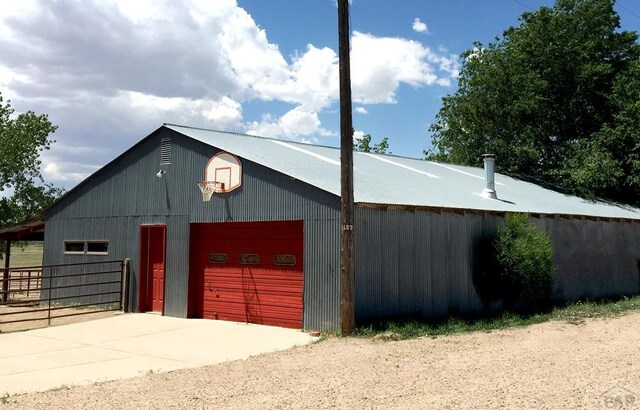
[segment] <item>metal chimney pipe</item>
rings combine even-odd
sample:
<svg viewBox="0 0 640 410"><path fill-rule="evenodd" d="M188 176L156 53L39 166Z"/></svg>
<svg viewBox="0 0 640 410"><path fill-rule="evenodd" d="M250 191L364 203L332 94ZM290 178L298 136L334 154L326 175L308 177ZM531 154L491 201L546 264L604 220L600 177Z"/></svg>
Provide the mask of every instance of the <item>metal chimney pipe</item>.
<svg viewBox="0 0 640 410"><path fill-rule="evenodd" d="M497 199L497 195L495 189L495 174L494 170L495 154L483 154L484 163L485 177L486 186L482 193L482 196L492 199Z"/></svg>

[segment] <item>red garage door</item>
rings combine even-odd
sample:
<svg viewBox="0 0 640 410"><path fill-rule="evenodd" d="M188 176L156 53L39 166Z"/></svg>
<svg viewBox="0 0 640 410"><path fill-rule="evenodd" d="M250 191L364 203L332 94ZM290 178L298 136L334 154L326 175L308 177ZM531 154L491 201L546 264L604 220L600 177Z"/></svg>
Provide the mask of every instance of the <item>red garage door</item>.
<svg viewBox="0 0 640 410"><path fill-rule="evenodd" d="M191 265L190 302L191 316L297 328L302 328L303 260L303 221L288 221L284 222L254 222L191 224Z"/></svg>

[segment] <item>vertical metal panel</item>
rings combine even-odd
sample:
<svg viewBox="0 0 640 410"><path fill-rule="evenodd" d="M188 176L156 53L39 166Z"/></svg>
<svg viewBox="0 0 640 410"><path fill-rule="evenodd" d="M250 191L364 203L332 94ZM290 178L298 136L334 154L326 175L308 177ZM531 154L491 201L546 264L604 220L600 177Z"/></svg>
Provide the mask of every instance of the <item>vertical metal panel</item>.
<svg viewBox="0 0 640 410"><path fill-rule="evenodd" d="M414 240L415 214L410 213L404 218L398 218L397 211L394 211L394 218L398 220L394 229L399 241L399 256L396 263L396 269L398 273L398 307L399 314L403 316L410 316L416 314L416 304L415 300L418 293L414 291L414 277L418 275L419 265L417 264L415 251L414 247L421 247L421 240Z"/></svg>
<svg viewBox="0 0 640 410"><path fill-rule="evenodd" d="M321 330L338 330L340 326L340 314L339 245L340 235L338 219L330 220L318 219L320 220L308 220L304 222L304 258L305 264L304 305L303 318L305 328Z"/></svg>
<svg viewBox="0 0 640 410"><path fill-rule="evenodd" d="M483 229L495 230L499 217L489 216L421 211L390 210L367 208L357 208L356 253L356 315L360 322L400 316L441 317L450 313L475 314L483 308L473 283L474 250L482 235Z"/></svg>
<svg viewBox="0 0 640 410"><path fill-rule="evenodd" d="M354 254L355 262L355 290L356 322L381 317L381 307L382 303L381 288L382 274L380 268L382 264L382 252L367 252L368 247L378 250L382 247L380 234L377 232L380 224L372 217L375 213L371 209L365 208L356 208L356 215L354 232L355 248Z"/></svg>
<svg viewBox="0 0 640 410"><path fill-rule="evenodd" d="M165 275L164 314L169 316L180 317L187 317L189 277L189 219L185 216L166 218L167 231L166 252L167 258L165 264L166 270Z"/></svg>
<svg viewBox="0 0 640 410"><path fill-rule="evenodd" d="M202 180L205 166L209 158L220 150L166 129L161 129L135 146L77 187L49 210L46 217L45 250L45 263L60 263L66 260L96 260L96 256L70 256L61 254L64 239L106 239L110 241L109 258L131 258L130 307L137 309L139 234L140 224L167 224L165 315L187 317L189 276L189 223L204 222L297 220L303 220L305 227L305 298L304 328L327 330L339 329L339 198L295 179L243 159L243 185L229 194L215 195L211 202L203 202L196 182ZM161 141L162 137L171 137L171 165L161 164ZM160 168L166 172L162 179L155 176Z"/></svg>
<svg viewBox="0 0 640 410"><path fill-rule="evenodd" d="M414 263L415 263L413 279L415 292L418 294L414 296L416 314L423 317L428 316L432 310L432 283L431 278L432 272L430 268L432 249L433 237L430 233L431 223L430 219L431 213L418 213L416 212L414 216L414 234L413 238L414 242Z"/></svg>
<svg viewBox="0 0 640 410"><path fill-rule="evenodd" d="M375 233L378 239L376 243L382 258L379 268L382 274L379 278L381 285L380 291L381 299L381 310L384 316L388 312L398 312L399 300L399 291L398 286L399 282L398 265L400 250L398 244L398 240L397 221L396 214L392 212L386 212L377 215L377 228ZM388 272L393 274L383 274Z"/></svg>
<svg viewBox="0 0 640 410"><path fill-rule="evenodd" d="M430 316L441 317L447 313L448 307L448 269L451 247L450 249L448 234L446 227L446 215L438 214L431 214L429 217L431 223L429 233L432 241L430 267L430 275L432 290L432 299Z"/></svg>
<svg viewBox="0 0 640 410"><path fill-rule="evenodd" d="M531 219L537 226L551 234L554 256L554 294L561 299L596 298L636 294L640 292L640 230L640 224L614 221L598 221L582 219L548 218L544 217L539 219Z"/></svg>

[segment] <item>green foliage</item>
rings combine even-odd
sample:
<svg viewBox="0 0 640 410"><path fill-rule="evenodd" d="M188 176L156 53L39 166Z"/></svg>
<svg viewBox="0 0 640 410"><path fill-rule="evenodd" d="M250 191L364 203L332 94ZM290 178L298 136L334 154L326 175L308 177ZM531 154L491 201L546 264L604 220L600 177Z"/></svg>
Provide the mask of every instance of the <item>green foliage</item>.
<svg viewBox="0 0 640 410"><path fill-rule="evenodd" d="M380 154L392 154L387 150L389 149L388 138L386 137L381 140L380 143L371 146L371 142L372 138L370 134L365 134L362 138L358 139L354 139L354 150L361 152L370 152Z"/></svg>
<svg viewBox="0 0 640 410"><path fill-rule="evenodd" d="M613 0L558 0L553 7L542 7L536 11L524 13L520 18L520 26L508 28L495 42L487 45L477 43L462 55L463 62L456 92L443 98L443 104L431 127L433 150L424 152L429 159L479 166L482 154L489 152L497 154L497 169L502 172L532 176L564 187L584 196L599 196L640 205L640 104L640 50L637 33L619 30L619 17L613 8Z"/></svg>
<svg viewBox="0 0 640 410"><path fill-rule="evenodd" d="M611 96L611 102L615 110L614 121L605 125L589 139L583 139L576 144L571 157L562 171L567 185L574 191L586 197L598 196L638 205L640 196L640 59L630 63L628 71L616 79Z"/></svg>
<svg viewBox="0 0 640 410"><path fill-rule="evenodd" d="M4 191L9 188L13 189L13 196L0 198L0 226L4 226L27 218L37 213L52 203L55 199L61 195L62 190L44 182L40 170L40 153L44 150L48 150L54 141L48 136L57 129L48 119L47 115L37 115L30 111L13 117L14 110L8 101L5 105L0 93L0 192Z"/></svg>
<svg viewBox="0 0 640 410"><path fill-rule="evenodd" d="M534 226L528 222L529 216L525 214L508 214L505 220L505 225L498 230L495 242L496 257L499 267L499 278L504 293L501 297L508 303L521 303L537 305L551 301L552 296L553 280L553 254L550 236L540 231Z"/></svg>

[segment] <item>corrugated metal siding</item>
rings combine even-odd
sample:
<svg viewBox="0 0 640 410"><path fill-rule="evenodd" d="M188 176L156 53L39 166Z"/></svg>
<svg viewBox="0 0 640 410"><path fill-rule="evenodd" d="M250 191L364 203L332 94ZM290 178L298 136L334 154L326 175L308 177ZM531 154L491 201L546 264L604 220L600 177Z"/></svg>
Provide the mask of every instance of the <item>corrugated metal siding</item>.
<svg viewBox="0 0 640 410"><path fill-rule="evenodd" d="M340 326L340 232L338 219L319 219L315 220L306 220L304 224L304 244L305 278L303 301L304 305L303 320L305 328L320 330L338 330Z"/></svg>
<svg viewBox="0 0 640 410"><path fill-rule="evenodd" d="M443 316L452 311L476 311L479 307L479 300L475 293L471 271L473 253L469 251L476 238L472 235L481 223L481 219L450 213L416 212L397 210L383 210L368 208L356 208L356 260L357 317L360 322L376 318L400 316L436 317Z"/></svg>
<svg viewBox="0 0 640 410"><path fill-rule="evenodd" d="M473 254L470 250L477 239L474 234L482 222L482 216L427 212L412 212L400 210L385 210L369 208L356 208L356 317L359 322L375 319L400 316L441 317L453 311L464 313L477 312L481 307L480 301L475 292L471 270Z"/></svg>
<svg viewBox="0 0 640 410"><path fill-rule="evenodd" d="M187 217L157 217L60 218L47 220L45 234L44 265L53 264L87 262L130 258L130 278L129 305L133 311L137 310L137 302L139 271L139 246L140 224L159 224L167 226L167 246L165 308L165 315L186 318L186 312L188 281L188 229L189 225ZM83 255L63 255L63 242L70 239L89 240L109 240L109 254L105 256ZM99 290L99 287L87 287L82 293L89 293ZM91 299L97 301L108 301L108 296ZM70 278L66 283L70 284L74 281ZM70 295L72 290L68 290L66 295Z"/></svg>
<svg viewBox="0 0 640 410"><path fill-rule="evenodd" d="M640 224L614 221L598 221L583 219L544 218L532 218L532 222L541 229L551 234L554 251L555 278L554 291L557 297L567 299L586 298L584 297L599 298L620 295L630 295L640 293Z"/></svg>
<svg viewBox="0 0 640 410"><path fill-rule="evenodd" d="M189 253L189 223L207 222L289 220L303 220L305 227L305 299L304 327L331 331L339 328L339 264L339 198L297 180L241 158L243 169L243 186L229 194L217 195L209 202L203 202L196 182L204 178L204 168L209 158L216 153L217 149L167 129L160 129L80 185L49 210L46 217L45 263L61 263L65 261L96 260L96 256L71 256L62 254L63 241L70 239L106 239L110 241L109 258L131 258L131 307L137 309L137 293L139 238L139 224L167 224L165 315L187 317ZM171 137L171 165L161 165L161 137ZM155 176L160 168L167 172L162 179Z"/></svg>
<svg viewBox="0 0 640 410"><path fill-rule="evenodd" d="M474 284L474 262L478 256L478 245L482 239L490 238L504 222L502 217L494 215L444 213L357 207L356 212L356 317L359 322L401 316L440 317L453 313L467 315L481 312L483 307ZM554 286L556 296L565 299L640 294L640 223L554 218L531 218L532 223L551 234L556 269Z"/></svg>

